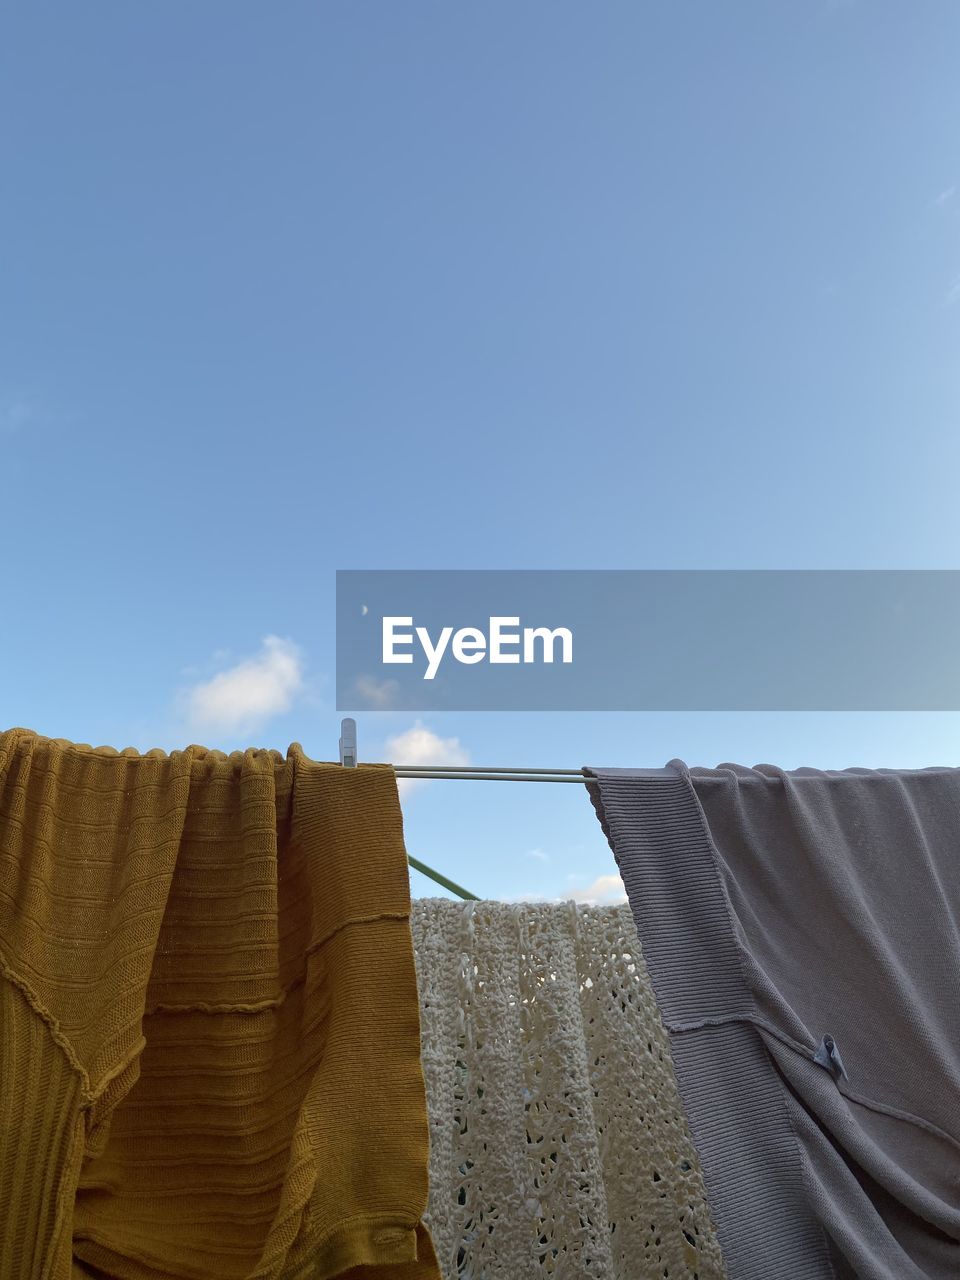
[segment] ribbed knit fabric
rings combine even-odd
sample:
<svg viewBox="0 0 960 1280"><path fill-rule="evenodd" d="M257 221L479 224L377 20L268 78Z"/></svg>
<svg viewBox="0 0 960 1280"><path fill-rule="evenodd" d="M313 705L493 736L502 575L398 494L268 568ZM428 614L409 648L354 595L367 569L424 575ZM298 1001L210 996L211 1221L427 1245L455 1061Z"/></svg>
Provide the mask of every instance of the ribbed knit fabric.
<svg viewBox="0 0 960 1280"><path fill-rule="evenodd" d="M363 1280L439 1280L439 1270L426 1226L428 1135L406 862L395 776L387 765L350 769L308 761L296 743L286 753L253 749L228 755L196 746L168 754L72 744L14 728L0 739L0 1280L328 1280L362 1266Z"/></svg>
<svg viewBox="0 0 960 1280"><path fill-rule="evenodd" d="M960 1269L960 769L786 771L769 766L692 769L674 760L660 778L618 769L585 770L598 780L588 789L621 871L672 1050L680 1091L704 1172L705 1184L730 1280L954 1280Z"/></svg>

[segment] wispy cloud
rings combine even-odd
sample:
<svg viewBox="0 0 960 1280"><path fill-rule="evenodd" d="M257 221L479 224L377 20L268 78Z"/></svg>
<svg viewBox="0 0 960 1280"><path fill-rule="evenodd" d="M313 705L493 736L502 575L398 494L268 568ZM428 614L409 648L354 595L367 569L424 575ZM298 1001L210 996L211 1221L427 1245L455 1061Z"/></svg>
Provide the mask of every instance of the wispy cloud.
<svg viewBox="0 0 960 1280"><path fill-rule="evenodd" d="M936 207L942 207L953 199L957 192L957 185L954 184L940 192L934 199L933 204Z"/></svg>
<svg viewBox="0 0 960 1280"><path fill-rule="evenodd" d="M397 680L387 679L379 680L371 675L360 675L355 679L354 688L362 705L373 710L388 710L394 705L399 686Z"/></svg>
<svg viewBox="0 0 960 1280"><path fill-rule="evenodd" d="M189 723L197 731L249 732L274 716L288 711L303 688L303 660L299 648L290 640L268 634L264 639L260 653L244 660L185 691L182 698Z"/></svg>
<svg viewBox="0 0 960 1280"><path fill-rule="evenodd" d="M527 851L525 856L532 858L545 863L549 861L549 856L543 849L538 847Z"/></svg>
<svg viewBox="0 0 960 1280"><path fill-rule="evenodd" d="M7 434L12 434L30 426L36 420L37 412L35 405L25 398L14 398L0 401L0 433Z"/></svg>
<svg viewBox="0 0 960 1280"><path fill-rule="evenodd" d="M944 302L944 307L951 307L960 302L960 275L953 282L945 295Z"/></svg>
<svg viewBox="0 0 960 1280"><path fill-rule="evenodd" d="M412 728L388 739L385 745L387 760L396 765L466 765L470 763L470 756L457 737L442 738L417 720ZM401 793L408 793L412 790L423 785L428 780L410 779L399 779L398 784Z"/></svg>

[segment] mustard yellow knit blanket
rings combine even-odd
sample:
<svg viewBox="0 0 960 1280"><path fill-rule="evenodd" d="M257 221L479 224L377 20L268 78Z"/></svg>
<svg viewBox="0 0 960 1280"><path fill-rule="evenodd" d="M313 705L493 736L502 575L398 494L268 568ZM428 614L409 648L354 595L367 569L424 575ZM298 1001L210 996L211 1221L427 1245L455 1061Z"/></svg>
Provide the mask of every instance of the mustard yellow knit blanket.
<svg viewBox="0 0 960 1280"><path fill-rule="evenodd" d="M0 741L0 1280L160 1280L326 1280L358 1268L363 1280L440 1280L432 1243L421 1218L427 1203L428 1137L407 867L395 778L389 766L341 767L310 762L296 743L286 753L252 749L230 755L196 746L170 753L92 748L12 728Z"/></svg>

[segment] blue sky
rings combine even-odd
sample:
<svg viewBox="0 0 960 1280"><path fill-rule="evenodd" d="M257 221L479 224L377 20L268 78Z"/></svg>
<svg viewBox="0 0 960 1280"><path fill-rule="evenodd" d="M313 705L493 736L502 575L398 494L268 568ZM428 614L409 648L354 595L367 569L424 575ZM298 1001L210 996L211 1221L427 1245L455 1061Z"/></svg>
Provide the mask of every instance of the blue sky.
<svg viewBox="0 0 960 1280"><path fill-rule="evenodd" d="M344 3L37 3L0 16L0 504L5 534L0 719L51 735L118 746L263 745L335 758L339 719L333 704L335 568L957 568L960 379L960 8L951 3L568 3ZM833 767L958 763L958 715L519 715L362 716L361 757L551 766L740 762ZM585 797L577 787L437 782L403 795L409 850L486 897L595 897L617 892L614 864Z"/></svg>

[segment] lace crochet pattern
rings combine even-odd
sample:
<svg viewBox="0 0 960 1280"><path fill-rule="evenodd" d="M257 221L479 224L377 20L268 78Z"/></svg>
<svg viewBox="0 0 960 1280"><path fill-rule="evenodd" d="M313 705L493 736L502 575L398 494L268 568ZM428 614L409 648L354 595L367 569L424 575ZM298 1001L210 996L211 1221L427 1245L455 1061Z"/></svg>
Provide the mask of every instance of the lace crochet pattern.
<svg viewBox="0 0 960 1280"><path fill-rule="evenodd" d="M698 1161L679 1097L667 1035L661 1023L629 907L542 903L459 902L430 898L414 900L411 920L420 994L422 1054L431 1131L430 1192L426 1216L446 1280L723 1280L724 1272Z"/></svg>

